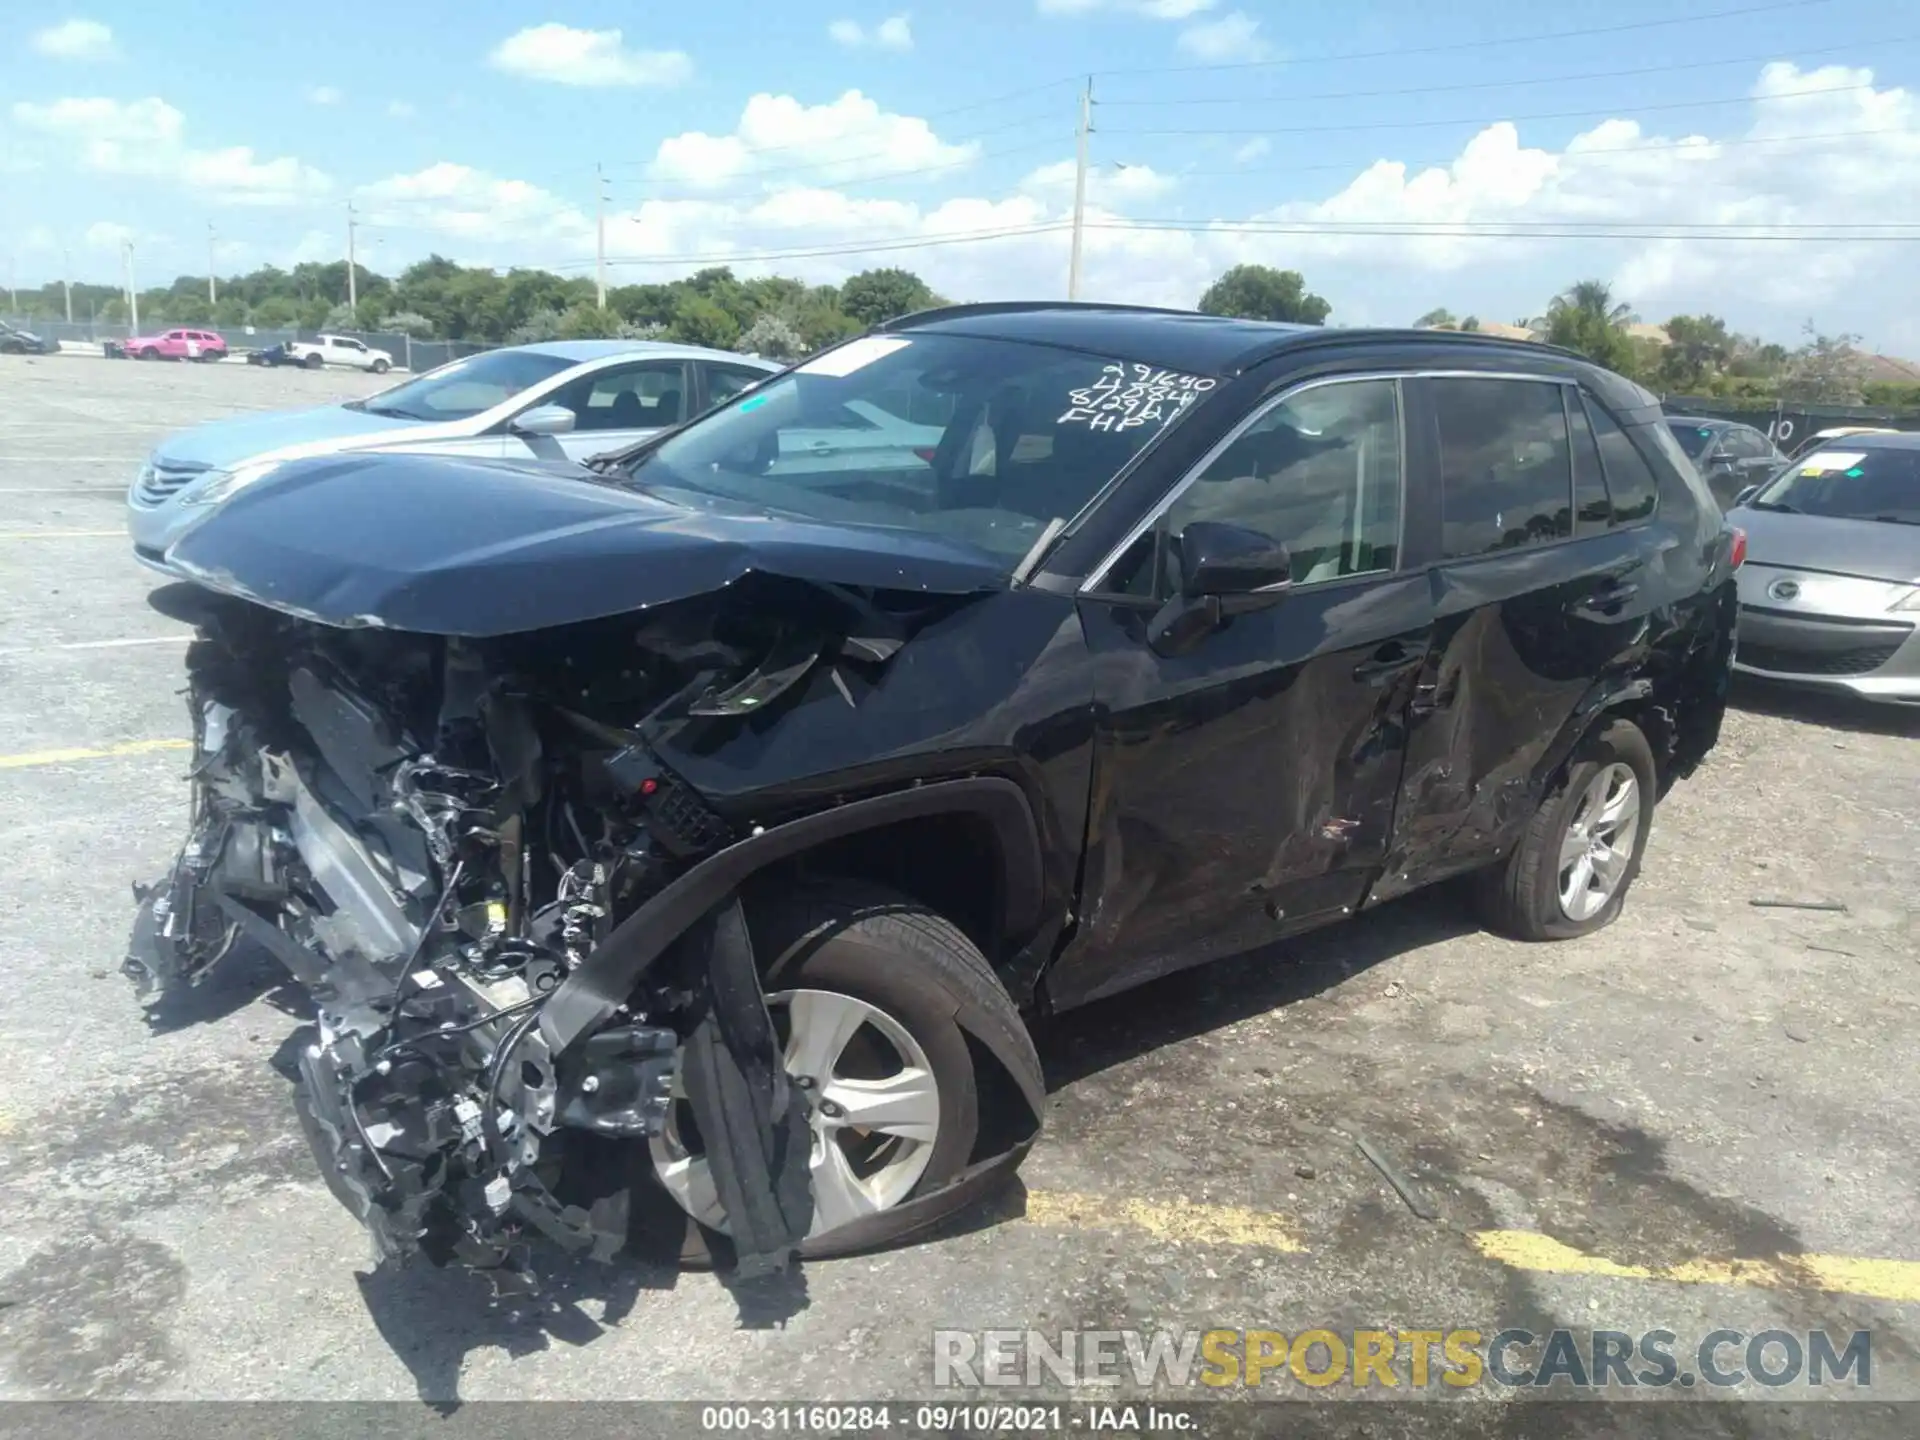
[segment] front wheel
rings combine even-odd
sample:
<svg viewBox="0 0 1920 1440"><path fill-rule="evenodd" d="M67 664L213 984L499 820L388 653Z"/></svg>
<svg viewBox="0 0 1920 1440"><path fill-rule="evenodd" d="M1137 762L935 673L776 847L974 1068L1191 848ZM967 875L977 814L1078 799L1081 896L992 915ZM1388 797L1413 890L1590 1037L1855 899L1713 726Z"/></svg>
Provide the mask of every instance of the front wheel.
<svg viewBox="0 0 1920 1440"><path fill-rule="evenodd" d="M375 359L370 366L371 372L377 375L387 373L390 368L389 362L383 359Z"/></svg>
<svg viewBox="0 0 1920 1440"><path fill-rule="evenodd" d="M139 352L138 358L145 361L156 361L159 357L159 352L155 349L150 347L144 349Z"/></svg>
<svg viewBox="0 0 1920 1440"><path fill-rule="evenodd" d="M800 1253L810 1259L845 1253L834 1232L940 1187L967 1166L981 1129L981 1097L972 1050L955 1014L985 1007L1013 1034L1026 1035L1013 1002L978 949L951 922L905 898L864 886L831 885L749 900L746 914L786 1069L807 1099L813 1138L809 1162L815 1220ZM687 1228L681 1259L695 1265L711 1263L705 1231L728 1234L727 1218L687 1104L677 1092L665 1131L651 1142L654 1174L677 1206L697 1223ZM913 1227L880 1237L868 1232L859 1248L900 1238Z"/></svg>
<svg viewBox="0 0 1920 1440"><path fill-rule="evenodd" d="M1658 778L1650 747L1638 726L1618 718L1587 739L1576 752L1561 784L1543 801L1508 858L1481 874L1477 897L1482 915L1491 928L1524 941L1575 938L1601 929L1615 919L1639 870L1650 833Z"/></svg>

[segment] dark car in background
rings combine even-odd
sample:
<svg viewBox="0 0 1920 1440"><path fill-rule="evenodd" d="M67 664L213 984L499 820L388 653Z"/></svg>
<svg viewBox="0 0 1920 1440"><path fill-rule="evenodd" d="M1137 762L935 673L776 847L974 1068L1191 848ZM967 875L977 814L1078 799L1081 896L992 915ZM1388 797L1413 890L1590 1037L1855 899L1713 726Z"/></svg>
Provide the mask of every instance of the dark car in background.
<svg viewBox="0 0 1920 1440"><path fill-rule="evenodd" d="M196 799L193 837L146 903L126 969L147 995L197 983L246 933L321 997L297 1100L323 1175L388 1254L500 1267L537 1234L608 1255L638 1230L747 1273L899 1239L958 1209L1027 1153L1047 1105L1028 1021L1341 918L1453 876L1471 875L1487 922L1528 941L1585 936L1617 917L1643 860L1658 800L1716 744L1727 695L1742 542L1673 440L1651 393L1564 350L1465 334L1274 325L1139 308L1050 304L957 306L886 323L584 470L464 456L352 453L289 460L169 542L163 609L198 626L187 656ZM912 443L832 445L826 437L877 411Z"/></svg>
<svg viewBox="0 0 1920 1440"><path fill-rule="evenodd" d="M1682 450L1695 464L1723 509L1729 507L1741 491L1772 476L1788 459L1764 433L1749 425L1726 420L1700 417L1670 416L1666 424Z"/></svg>
<svg viewBox="0 0 1920 1440"><path fill-rule="evenodd" d="M1741 497L1729 516L1750 535L1749 558L1739 577L1741 607L1736 669L1773 680L1842 691L1870 699L1920 704L1920 433L1854 432L1796 459L1781 474Z"/></svg>
<svg viewBox="0 0 1920 1440"><path fill-rule="evenodd" d="M59 341L19 327L5 321L0 321L0 354L56 354L60 349Z"/></svg>

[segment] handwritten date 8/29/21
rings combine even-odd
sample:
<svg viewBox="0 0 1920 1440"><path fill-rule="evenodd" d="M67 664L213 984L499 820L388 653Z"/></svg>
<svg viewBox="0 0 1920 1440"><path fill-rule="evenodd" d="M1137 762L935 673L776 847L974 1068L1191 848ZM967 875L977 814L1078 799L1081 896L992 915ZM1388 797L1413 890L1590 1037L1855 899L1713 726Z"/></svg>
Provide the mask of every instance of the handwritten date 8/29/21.
<svg viewBox="0 0 1920 1440"><path fill-rule="evenodd" d="M1131 1404L1027 1405L982 1403L738 1404L703 1406L700 1413L700 1429L707 1433L762 1434L797 1433L849 1436L914 1436L926 1434L1031 1434L1155 1432L1197 1434L1199 1417L1187 1407Z"/></svg>

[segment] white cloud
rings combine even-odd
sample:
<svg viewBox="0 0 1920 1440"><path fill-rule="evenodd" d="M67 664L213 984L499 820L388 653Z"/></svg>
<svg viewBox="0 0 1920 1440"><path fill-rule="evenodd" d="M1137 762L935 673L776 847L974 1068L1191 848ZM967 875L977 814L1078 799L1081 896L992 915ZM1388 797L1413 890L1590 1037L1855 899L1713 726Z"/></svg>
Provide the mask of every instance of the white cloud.
<svg viewBox="0 0 1920 1440"><path fill-rule="evenodd" d="M829 36L837 43L847 48L873 47L888 50L903 51L912 49L914 43L908 14L900 14L885 19L869 29L850 19L841 19L831 22L828 27Z"/></svg>
<svg viewBox="0 0 1920 1440"><path fill-rule="evenodd" d="M591 232L592 220L581 210L542 187L451 162L441 162L415 173L393 176L357 191L372 224L427 231L477 243L561 241Z"/></svg>
<svg viewBox="0 0 1920 1440"><path fill-rule="evenodd" d="M292 157L261 159L247 146L201 151L185 144L185 118L179 110L154 96L131 102L94 98L65 98L45 103L15 102L10 114L19 127L71 145L82 168L103 174L139 177L177 184L228 203L270 206L294 204L320 198L332 188L330 177Z"/></svg>
<svg viewBox="0 0 1920 1440"><path fill-rule="evenodd" d="M1179 184L1175 177L1154 170L1151 166L1122 164L1090 167L1087 193L1091 201L1117 204L1159 198L1174 189ZM1021 181L1020 189L1070 205L1076 170L1076 163L1069 158L1034 169Z"/></svg>
<svg viewBox="0 0 1920 1440"><path fill-rule="evenodd" d="M386 107L386 114L391 118L405 120L414 118L418 112L412 103L398 99L389 101Z"/></svg>
<svg viewBox="0 0 1920 1440"><path fill-rule="evenodd" d="M53 58L75 60L100 60L113 58L117 53L110 27L99 22L82 19L72 19L40 30L33 35L31 45L36 52Z"/></svg>
<svg viewBox="0 0 1920 1440"><path fill-rule="evenodd" d="M324 106L337 105L343 98L343 94L338 88L328 85L312 86L307 93L307 99L314 104Z"/></svg>
<svg viewBox="0 0 1920 1440"><path fill-rule="evenodd" d="M1245 164L1264 157L1271 152L1271 142L1264 137L1257 137L1238 146L1232 155L1235 162Z"/></svg>
<svg viewBox="0 0 1920 1440"><path fill-rule="evenodd" d="M83 242L89 249L118 252L126 243L138 237L132 228L120 223L101 221L90 224L83 234Z"/></svg>
<svg viewBox="0 0 1920 1440"><path fill-rule="evenodd" d="M1213 63L1260 61L1272 55L1272 48L1259 34L1259 21L1241 11L1235 11L1216 19L1194 25L1182 31L1177 40L1178 49L1203 61Z"/></svg>
<svg viewBox="0 0 1920 1440"><path fill-rule="evenodd" d="M711 191L743 181L769 185L842 183L863 177L931 170L951 175L977 155L978 145L952 145L940 139L925 120L886 112L856 89L825 105L808 106L787 95L756 94L749 100L734 133L720 137L693 130L661 142L650 168L651 177Z"/></svg>
<svg viewBox="0 0 1920 1440"><path fill-rule="evenodd" d="M691 57L679 50L643 51L626 49L620 29L586 30L551 22L520 30L500 43L488 58L495 68L531 79L582 87L664 87L682 84L692 75Z"/></svg>
<svg viewBox="0 0 1920 1440"><path fill-rule="evenodd" d="M1217 0L1036 0L1037 10L1043 15L1080 15L1102 10L1132 14L1153 19L1174 21L1186 19L1212 8Z"/></svg>
<svg viewBox="0 0 1920 1440"><path fill-rule="evenodd" d="M1710 309L1739 328L1793 344L1807 314L1828 331L1856 330L1886 352L1920 355L1920 280L1900 244L1531 237L1488 233L1516 223L1672 230L1679 221L1785 225L1861 221L1920 224L1920 102L1898 88L1834 93L1833 86L1871 84L1868 71L1777 66L1759 72L1752 117L1713 136L1651 132L1630 118L1602 121L1555 149L1530 144L1513 123L1488 125L1443 165L1412 165L1388 156L1322 188L1261 209L1245 178L1225 180L1214 208L1183 199L1195 230L1116 229L1130 216L1168 214L1161 199L1175 178L1151 169L1095 168L1090 185L1084 293L1095 298L1186 306L1229 264L1251 262L1298 268L1343 324L1402 323L1436 305L1496 319L1538 313L1555 292L1585 275L1604 278L1647 319ZM789 97L757 96L734 135L685 135L661 148L669 175L708 162L720 168L704 196L653 200L608 221L615 283L675 278L724 256L740 274L781 273L826 282L875 265L905 265L959 300L1061 295L1065 285L1072 162L1044 165L1005 190L943 186L936 201L839 189L858 168L845 155L885 149L889 135L915 137L903 153L945 146L921 119L882 113L867 100L808 108ZM421 228L410 242L475 263L548 265L591 273L593 220L573 197L450 164L374 186L395 219ZM917 241L923 248L798 257L780 252L884 245ZM778 159L795 165L765 189L744 181ZM837 158L839 177L803 167L825 155ZM1257 209L1266 231L1233 228ZM867 164L907 170L897 155ZM760 145L795 149L743 154Z"/></svg>

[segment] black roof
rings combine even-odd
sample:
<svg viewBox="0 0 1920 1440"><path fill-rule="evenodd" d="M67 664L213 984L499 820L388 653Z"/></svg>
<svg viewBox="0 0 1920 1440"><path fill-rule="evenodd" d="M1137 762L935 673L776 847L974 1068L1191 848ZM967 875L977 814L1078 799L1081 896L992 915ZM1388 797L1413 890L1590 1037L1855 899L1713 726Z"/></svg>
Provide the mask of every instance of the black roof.
<svg viewBox="0 0 1920 1440"><path fill-rule="evenodd" d="M1403 329L1326 327L1215 317L1189 311L1111 304L1060 302L1011 302L951 306L905 316L877 327L885 331L913 330L1056 345L1201 375L1230 375L1289 347L1335 339L1395 339L1570 356L1554 347L1462 332Z"/></svg>

